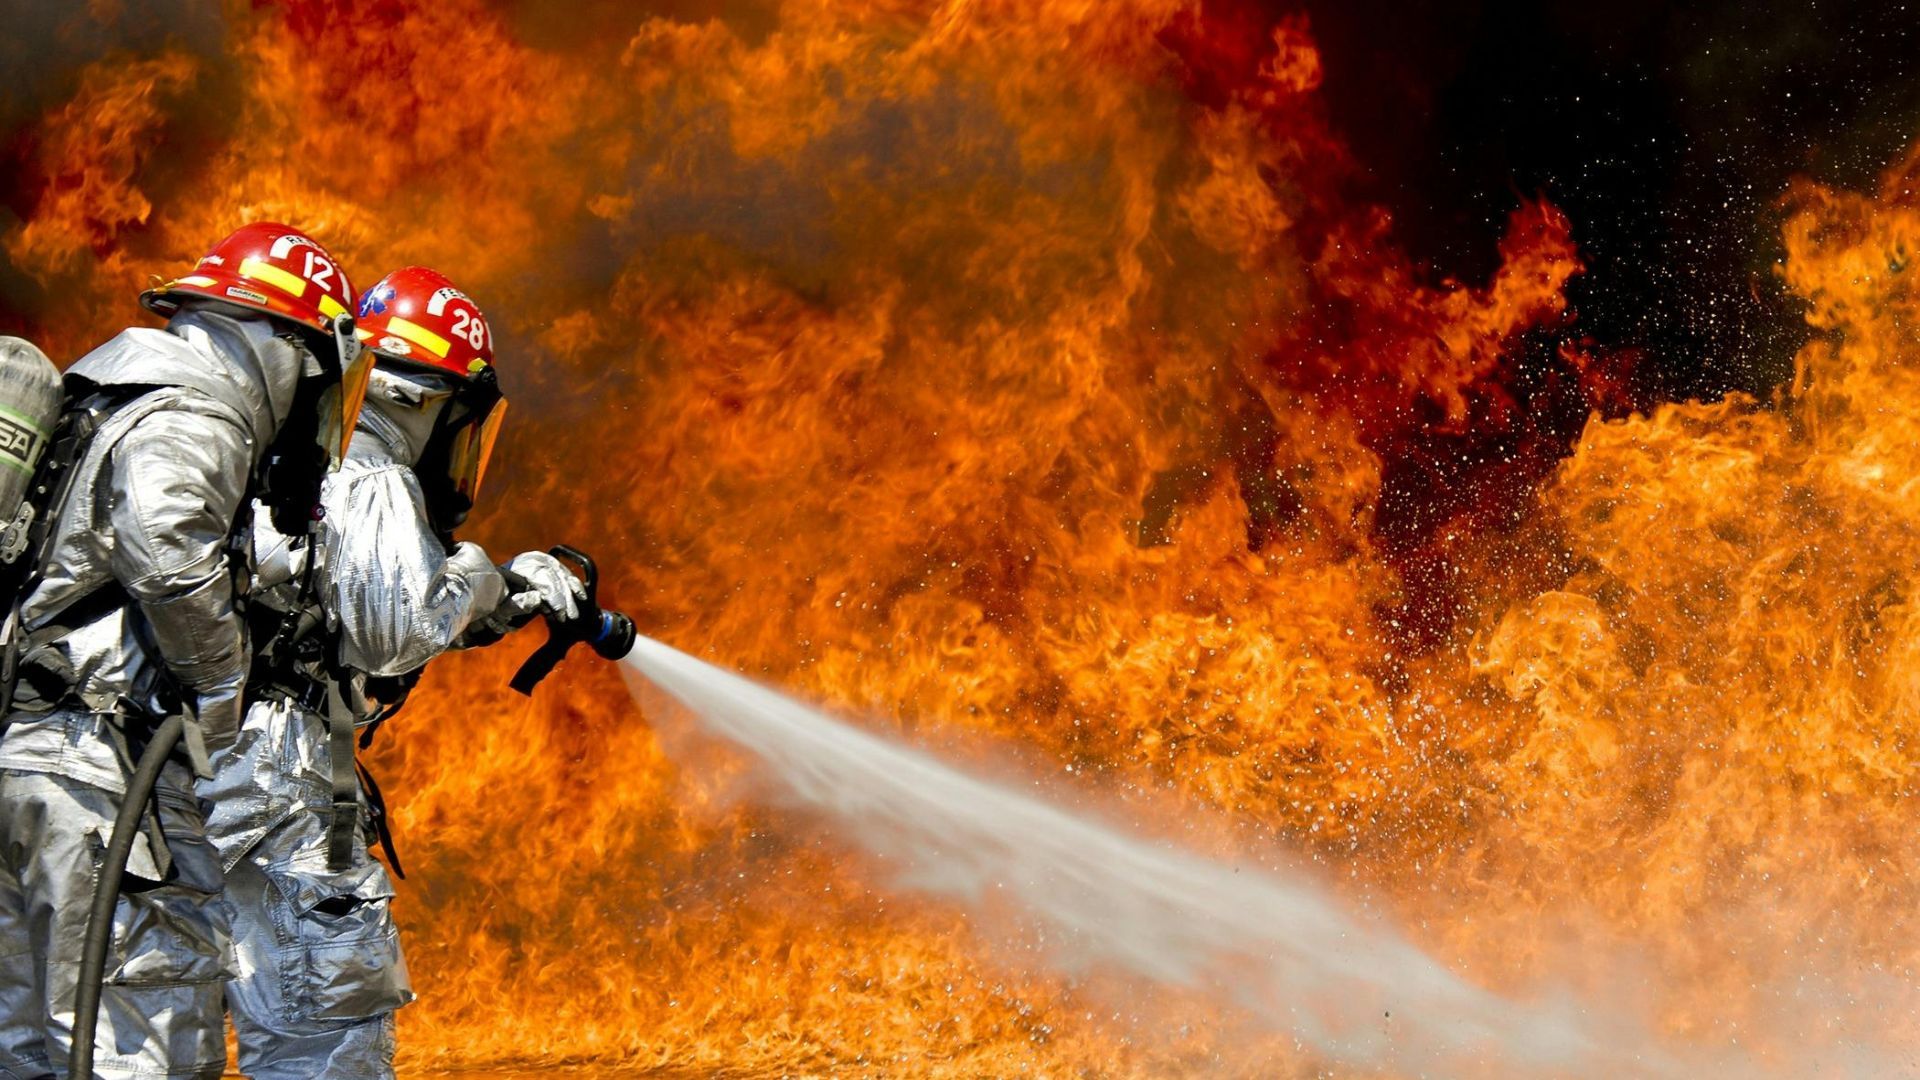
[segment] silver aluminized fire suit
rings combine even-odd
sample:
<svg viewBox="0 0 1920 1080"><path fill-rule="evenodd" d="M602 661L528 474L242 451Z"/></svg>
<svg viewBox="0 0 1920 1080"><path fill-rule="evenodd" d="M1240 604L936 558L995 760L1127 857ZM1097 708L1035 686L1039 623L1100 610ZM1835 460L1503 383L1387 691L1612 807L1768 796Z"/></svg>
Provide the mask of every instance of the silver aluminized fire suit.
<svg viewBox="0 0 1920 1080"><path fill-rule="evenodd" d="M393 1011L413 999L390 908L394 890L386 868L369 855L356 801L350 860L343 869L328 866L328 833L335 810L333 783L339 763L330 751L329 706L317 707L312 688L345 676L339 702L359 722L374 712L364 692L365 677L410 673L458 642L468 627L499 612L531 611L535 598L504 598L507 585L482 548L462 542L449 555L428 521L422 489L412 469L428 428L391 397L397 382L378 371L345 465L325 483L320 558L314 565L257 517L255 540L264 602L283 612L305 608L321 616L337 646L337 664L307 663L292 687L254 687L265 698L250 705L237 750L202 790L214 806L208 829L224 864L237 963L227 995L239 1040L241 1071L257 1080L333 1077L392 1077Z"/></svg>
<svg viewBox="0 0 1920 1080"><path fill-rule="evenodd" d="M141 740L184 693L216 751L236 736L249 649L235 600L247 574L243 548L249 482L291 405L307 355L275 336L272 323L185 309L164 330L129 329L81 359L67 373L133 396L108 417L80 460L43 561L41 579L23 601L22 678L0 751L0 1071L18 1077L65 1076L76 978L97 865ZM170 762L156 790L158 825L136 839L115 919L98 1035L97 1074L107 1077L219 1077L223 1068L222 992L229 954L217 857L207 841L190 769Z"/></svg>

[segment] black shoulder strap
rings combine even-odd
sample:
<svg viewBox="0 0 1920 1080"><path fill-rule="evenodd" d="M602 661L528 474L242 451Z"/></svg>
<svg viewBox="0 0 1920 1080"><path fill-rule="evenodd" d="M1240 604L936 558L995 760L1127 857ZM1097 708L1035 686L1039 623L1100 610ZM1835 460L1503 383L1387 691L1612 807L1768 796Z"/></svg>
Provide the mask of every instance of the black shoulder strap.
<svg viewBox="0 0 1920 1080"><path fill-rule="evenodd" d="M352 864L353 838L359 823L359 785L355 770L354 721L339 678L330 676L325 705L331 796L331 810L327 830L327 855L329 868L336 871L348 869Z"/></svg>

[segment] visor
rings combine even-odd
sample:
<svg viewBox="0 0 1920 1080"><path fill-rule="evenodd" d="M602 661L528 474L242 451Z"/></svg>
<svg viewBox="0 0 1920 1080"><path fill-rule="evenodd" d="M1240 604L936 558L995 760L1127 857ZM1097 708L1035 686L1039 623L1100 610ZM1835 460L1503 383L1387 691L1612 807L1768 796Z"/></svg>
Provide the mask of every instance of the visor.
<svg viewBox="0 0 1920 1080"><path fill-rule="evenodd" d="M448 461L449 478L455 491L471 505L476 504L487 465L502 426L508 403L500 398L484 413L451 434Z"/></svg>
<svg viewBox="0 0 1920 1080"><path fill-rule="evenodd" d="M429 397L447 397L414 465L429 504L429 512L439 528L448 532L463 522L477 500L491 455L503 426L507 406L492 367L484 368L464 379L439 368L399 358L376 349L368 352L379 357L380 371L412 384Z"/></svg>
<svg viewBox="0 0 1920 1080"><path fill-rule="evenodd" d="M364 349L354 332L352 317L343 315L334 319L333 336L340 364L340 379L338 385L328 390L321 402L319 443L328 455L329 467L337 469L344 459L366 397L375 359L372 351Z"/></svg>

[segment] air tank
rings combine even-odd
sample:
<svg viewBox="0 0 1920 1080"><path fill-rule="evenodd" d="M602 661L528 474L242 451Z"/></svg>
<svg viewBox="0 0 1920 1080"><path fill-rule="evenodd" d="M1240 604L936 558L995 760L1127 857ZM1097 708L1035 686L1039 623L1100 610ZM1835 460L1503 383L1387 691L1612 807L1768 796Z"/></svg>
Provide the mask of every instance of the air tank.
<svg viewBox="0 0 1920 1080"><path fill-rule="evenodd" d="M24 550L33 512L24 500L62 408L64 397L60 372L34 344L16 337L0 336L0 563L13 563Z"/></svg>

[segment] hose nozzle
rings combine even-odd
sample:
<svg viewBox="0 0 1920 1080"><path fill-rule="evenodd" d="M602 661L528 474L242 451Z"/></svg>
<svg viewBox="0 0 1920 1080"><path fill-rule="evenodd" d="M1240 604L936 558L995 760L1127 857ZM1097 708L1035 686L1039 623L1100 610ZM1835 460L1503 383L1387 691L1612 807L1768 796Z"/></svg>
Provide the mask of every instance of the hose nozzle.
<svg viewBox="0 0 1920 1080"><path fill-rule="evenodd" d="M633 648L637 637L636 625L630 617L622 613L603 609L598 612L599 628L596 636L588 642L596 653L605 659L618 660L629 654Z"/></svg>
<svg viewBox="0 0 1920 1080"><path fill-rule="evenodd" d="M602 609L597 602L598 572L594 561L582 551L561 544L549 550L551 555L580 569L586 595L574 619L562 619L549 615L546 619L549 635L547 641L528 658L510 681L511 688L528 696L575 644L585 643L604 659L617 660L625 657L633 648L638 634L633 620L623 613Z"/></svg>

